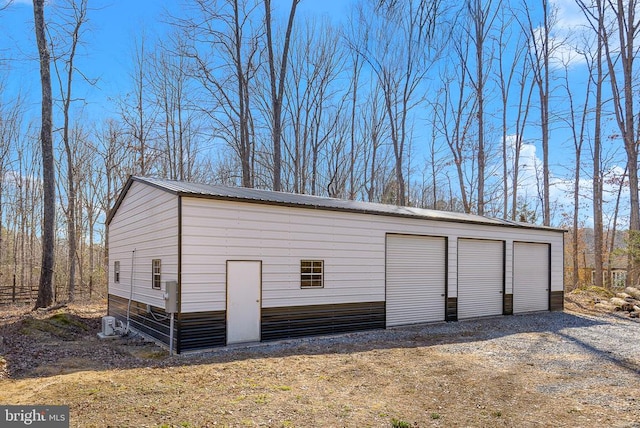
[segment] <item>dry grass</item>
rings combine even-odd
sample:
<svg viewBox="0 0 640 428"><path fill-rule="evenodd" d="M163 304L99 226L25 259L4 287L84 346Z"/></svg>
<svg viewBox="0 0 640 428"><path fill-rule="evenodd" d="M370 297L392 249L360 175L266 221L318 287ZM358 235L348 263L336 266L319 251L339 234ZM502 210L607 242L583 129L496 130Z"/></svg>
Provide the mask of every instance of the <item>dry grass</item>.
<svg viewBox="0 0 640 428"><path fill-rule="evenodd" d="M26 309L14 308L0 316L0 335L5 336L0 353L6 361L6 375L0 382L0 402L6 404L69 404L71 411L71 425L86 427L202 427L225 426L313 427L468 426L488 427L541 426L627 426L640 419L638 405L625 405L632 391L613 382L603 387L602 394L620 402L619 407L586 399L593 392L558 386L571 384L572 376L598 376L617 368L611 365L592 372L568 373L564 370L550 370L538 354L529 361L519 358L508 364L496 365L487 351L456 354L447 351L441 342L423 336L397 343L358 343L352 346L342 343L302 341L264 348L225 350L206 356L169 357L165 352L141 342L98 341L95 336L104 307L96 305L65 308L53 314L29 314ZM534 342L560 340L547 333L519 333L519 340ZM584 357L576 354L566 356L568 361ZM473 342L472 336L458 339Z"/></svg>

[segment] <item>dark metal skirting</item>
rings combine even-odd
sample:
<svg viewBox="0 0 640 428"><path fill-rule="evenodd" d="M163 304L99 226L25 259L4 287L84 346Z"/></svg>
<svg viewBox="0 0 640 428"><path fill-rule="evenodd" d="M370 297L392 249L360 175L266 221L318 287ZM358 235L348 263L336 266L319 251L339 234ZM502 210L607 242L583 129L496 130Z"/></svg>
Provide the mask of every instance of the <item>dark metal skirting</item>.
<svg viewBox="0 0 640 428"><path fill-rule="evenodd" d="M129 321L132 328L154 338L168 346L169 344L169 316L165 313L163 309L151 306L150 308L153 314L149 313L147 309L147 305L136 301L131 301ZM127 323L127 317L128 299L109 294L109 315L113 316L124 323ZM177 334L177 329L174 323L174 350Z"/></svg>
<svg viewBox="0 0 640 428"><path fill-rule="evenodd" d="M562 311L564 308L564 292L563 290L561 291L552 291L550 297L550 310L553 311Z"/></svg>
<svg viewBox="0 0 640 428"><path fill-rule="evenodd" d="M261 327L261 340L265 341L310 336L332 334L385 328L385 302L367 302L365 303L333 304L268 308L262 308Z"/></svg>
<svg viewBox="0 0 640 428"><path fill-rule="evenodd" d="M506 294L505 292L503 302L503 315L512 315L513 313L513 294Z"/></svg>
<svg viewBox="0 0 640 428"><path fill-rule="evenodd" d="M181 313L179 317L180 321L180 345L179 352L204 349L226 345L226 311L211 311L209 312Z"/></svg>
<svg viewBox="0 0 640 428"><path fill-rule="evenodd" d="M201 312L176 314L174 322L174 348L177 353L211 348L226 345L226 311ZM131 301L130 326L136 330L152 337L168 346L169 342L169 315L165 313L163 309L151 306L152 315L147 309L147 305L139 302ZM109 295L109 314L126 324L128 300L114 295Z"/></svg>
<svg viewBox="0 0 640 428"><path fill-rule="evenodd" d="M457 297L448 297L446 301L446 311L445 320L448 321L456 321L458 320L457 315Z"/></svg>

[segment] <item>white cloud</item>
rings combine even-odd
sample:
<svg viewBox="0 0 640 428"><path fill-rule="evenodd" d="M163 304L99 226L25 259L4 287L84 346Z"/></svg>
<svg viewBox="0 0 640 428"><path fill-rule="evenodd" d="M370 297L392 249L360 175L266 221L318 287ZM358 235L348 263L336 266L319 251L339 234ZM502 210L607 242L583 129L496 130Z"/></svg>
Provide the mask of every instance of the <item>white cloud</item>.
<svg viewBox="0 0 640 428"><path fill-rule="evenodd" d="M522 144L520 151L518 185L518 196L527 201L529 208L539 208L543 182L543 163L537 152L537 147L533 144ZM552 224L559 224L564 214L572 217L575 209L574 202L574 185L575 181L573 177L561 177L551 170L549 179L550 185L550 202L553 219ZM603 173L603 219L605 227L612 227L616 202L619 190L619 183L625 169L620 166L614 166ZM580 207L580 221L587 227L593 227L593 184L591 178L583 176L579 181ZM617 228L625 228L628 223L629 191L627 187L623 187L620 199L620 209L617 220ZM516 136L512 135L507 138L511 149L509 163L513 166L514 159Z"/></svg>
<svg viewBox="0 0 640 428"><path fill-rule="evenodd" d="M590 48L585 46L590 29L588 21L579 7L574 0L552 0L550 5L552 14L549 37L550 64L552 68L569 67L573 67L586 64L586 60L582 52ZM543 47L544 28L540 26L534 29L534 38L535 42L539 47Z"/></svg>
<svg viewBox="0 0 640 428"><path fill-rule="evenodd" d="M589 25L587 20L582 10L577 4L575 0L552 0L551 5L555 12L556 24L557 28L568 31L581 30L585 28Z"/></svg>

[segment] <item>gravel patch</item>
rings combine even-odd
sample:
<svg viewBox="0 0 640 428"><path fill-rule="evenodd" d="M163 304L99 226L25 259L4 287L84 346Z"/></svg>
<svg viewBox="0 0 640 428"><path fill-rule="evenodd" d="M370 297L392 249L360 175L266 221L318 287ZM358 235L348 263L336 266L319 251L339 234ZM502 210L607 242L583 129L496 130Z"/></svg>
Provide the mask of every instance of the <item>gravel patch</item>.
<svg viewBox="0 0 640 428"><path fill-rule="evenodd" d="M490 356L496 367L512 362L536 364L537 357L545 357L545 364L559 369L576 370L609 364L615 365L632 375L640 376L640 322L636 319L621 318L615 315L594 316L567 312L542 312L529 314L400 327L381 330L285 340L221 348L211 351L188 354L181 358L237 357L297 353L316 353L347 352L402 347L436 346L443 352L454 354L478 353ZM573 358L561 358L569 355Z"/></svg>

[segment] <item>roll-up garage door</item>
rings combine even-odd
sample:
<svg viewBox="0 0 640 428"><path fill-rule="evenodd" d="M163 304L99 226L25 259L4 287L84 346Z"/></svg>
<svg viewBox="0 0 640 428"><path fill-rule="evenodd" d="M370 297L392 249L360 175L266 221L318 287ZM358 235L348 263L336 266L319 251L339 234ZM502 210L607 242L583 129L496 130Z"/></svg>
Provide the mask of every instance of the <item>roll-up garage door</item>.
<svg viewBox="0 0 640 428"><path fill-rule="evenodd" d="M386 326L392 326L445 320L445 266L446 242L445 238L435 237L394 235L388 235L386 247Z"/></svg>
<svg viewBox="0 0 640 428"><path fill-rule="evenodd" d="M503 241L464 239L459 239L458 244L458 319L466 318L497 315L501 315L503 311L504 265L504 245Z"/></svg>
<svg viewBox="0 0 640 428"><path fill-rule="evenodd" d="M514 313L549 310L549 253L550 249L549 244L515 242L514 245L513 268L513 307Z"/></svg>

